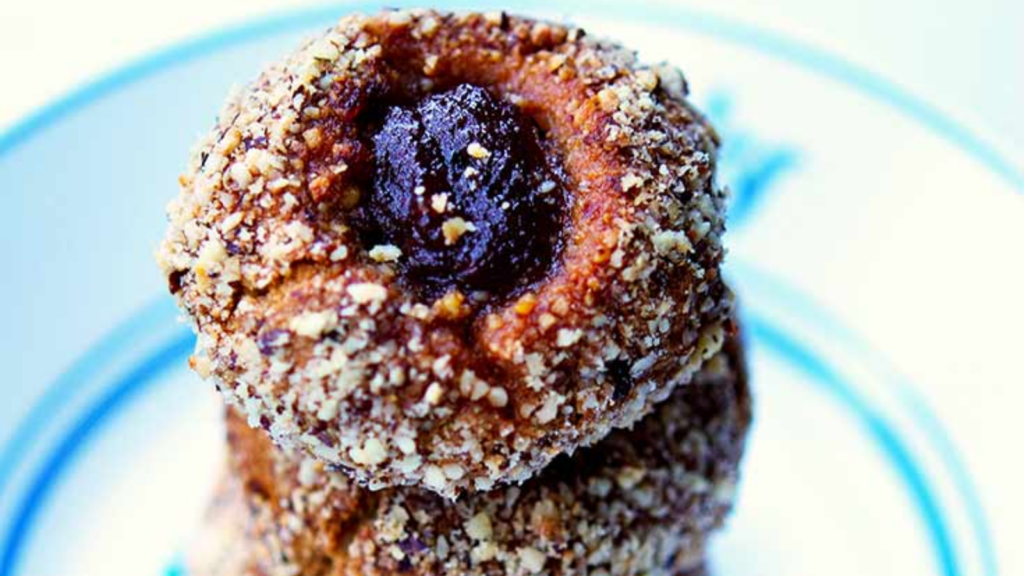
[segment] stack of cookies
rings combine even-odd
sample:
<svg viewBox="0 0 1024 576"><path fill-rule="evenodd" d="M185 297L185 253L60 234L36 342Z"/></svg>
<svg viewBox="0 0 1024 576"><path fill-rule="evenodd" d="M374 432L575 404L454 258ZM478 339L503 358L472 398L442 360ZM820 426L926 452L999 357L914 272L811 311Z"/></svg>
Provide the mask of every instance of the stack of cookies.
<svg viewBox="0 0 1024 576"><path fill-rule="evenodd" d="M731 509L751 408L732 297L720 275L725 198L713 179L718 135L686 99L686 81L671 65L641 65L633 53L575 28L506 15L411 10L347 17L229 99L214 130L198 144L169 213L171 225L157 256L171 289L199 335L191 367L214 383L226 400L228 467L189 561L192 576L456 574L642 575L691 573L702 567L706 542Z"/></svg>

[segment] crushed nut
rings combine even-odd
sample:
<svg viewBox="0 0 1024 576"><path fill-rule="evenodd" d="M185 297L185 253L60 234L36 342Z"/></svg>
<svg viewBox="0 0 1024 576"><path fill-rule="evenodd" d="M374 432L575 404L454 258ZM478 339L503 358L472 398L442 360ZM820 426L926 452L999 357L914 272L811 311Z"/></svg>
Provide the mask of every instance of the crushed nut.
<svg viewBox="0 0 1024 576"><path fill-rule="evenodd" d="M368 252L371 259L377 262L390 262L397 261L402 254L399 248L390 244L385 245L379 245L375 246Z"/></svg>
<svg viewBox="0 0 1024 576"><path fill-rule="evenodd" d="M442 231L446 245L454 245L466 232L473 232L477 230L476 226L472 222L468 222L460 217L453 217L444 221L442 225Z"/></svg>
<svg viewBox="0 0 1024 576"><path fill-rule="evenodd" d="M468 145L467 149L467 153L472 157L478 159L484 159L490 156L491 152L477 142L473 142Z"/></svg>

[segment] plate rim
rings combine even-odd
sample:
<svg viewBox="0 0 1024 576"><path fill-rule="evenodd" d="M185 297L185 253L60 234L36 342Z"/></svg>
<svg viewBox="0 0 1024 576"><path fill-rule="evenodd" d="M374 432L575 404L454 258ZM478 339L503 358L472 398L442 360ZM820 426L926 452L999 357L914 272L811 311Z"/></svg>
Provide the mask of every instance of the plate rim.
<svg viewBox="0 0 1024 576"><path fill-rule="evenodd" d="M878 102L892 108L966 154L1018 192L1024 191L1024 174L994 142L994 138L953 119L925 100L914 95L865 67L857 65L835 54L762 28L687 8L650 5L624 12L613 4L597 2L601 15L626 17L635 22L649 22L658 14L668 14L683 21L686 31L711 36L767 54L852 88ZM105 97L157 73L201 57L210 51L324 23L353 10L379 10L379 5L361 1L354 1L323 7L283 11L225 26L175 43L133 60L80 85L25 116L0 133L0 157L6 156L50 127ZM517 10L528 12L543 6L531 0L517 5ZM459 6L463 2L449 2L449 6ZM409 3L400 1L393 4L404 5Z"/></svg>

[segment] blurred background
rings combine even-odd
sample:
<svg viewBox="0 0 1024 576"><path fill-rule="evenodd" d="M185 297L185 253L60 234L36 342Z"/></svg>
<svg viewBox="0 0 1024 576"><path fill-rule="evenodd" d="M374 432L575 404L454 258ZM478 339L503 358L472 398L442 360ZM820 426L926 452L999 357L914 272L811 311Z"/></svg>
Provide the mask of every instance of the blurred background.
<svg viewBox="0 0 1024 576"><path fill-rule="evenodd" d="M581 2L479 0L480 4L575 21L638 48L644 58L670 60L684 68L696 101L723 134L719 180L732 188L728 274L744 302L758 412L736 514L710 554L717 576L803 574L990 576L1024 574L1024 467L1018 443L1024 436L1021 326L1024 322L1024 113L1024 33L1024 2L758 0ZM0 243L4 248L0 345L0 574L171 575L201 515L221 462L218 401L185 365L194 337L181 323L152 258L189 147L210 125L226 92L349 9L373 10L390 2L313 4L278 0L178 0L169 2L0 0L0 182L7 205L0 212Z"/></svg>
<svg viewBox="0 0 1024 576"><path fill-rule="evenodd" d="M879 73L969 123L977 125L1020 147L1024 141L1024 115L1019 112L1024 99L1024 77L1020 55L1024 54L1024 3L1011 0L975 0L967 3L948 0L865 0L822 2L811 0L693 0L661 3L690 6L776 31L838 54ZM274 0L177 0L173 2L135 2L127 0L93 0L85 3L60 0L35 0L31 2L8 1L0 3L0 64L7 79L0 97L0 127L11 123L36 107L100 73L164 45L229 23L300 6L322 6L330 4ZM569 15L599 8L602 2L550 2L551 7Z"/></svg>

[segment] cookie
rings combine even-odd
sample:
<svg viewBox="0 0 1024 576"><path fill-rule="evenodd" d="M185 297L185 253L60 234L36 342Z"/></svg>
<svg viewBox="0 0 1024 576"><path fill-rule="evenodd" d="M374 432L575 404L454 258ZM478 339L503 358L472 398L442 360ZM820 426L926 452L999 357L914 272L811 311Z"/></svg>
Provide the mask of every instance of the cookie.
<svg viewBox="0 0 1024 576"><path fill-rule="evenodd" d="M169 206L170 227L157 255L170 289L200 336L191 367L212 381L253 426L376 489L413 484L449 497L527 480L559 456L598 441L614 429L630 426L692 377L732 331L730 294L720 276L725 193L714 184L717 136L704 117L687 102L684 77L672 66L640 64L632 52L576 28L502 14L454 14L429 11L393 11L346 18L230 97L213 129L198 145L181 180L181 194Z"/></svg>

